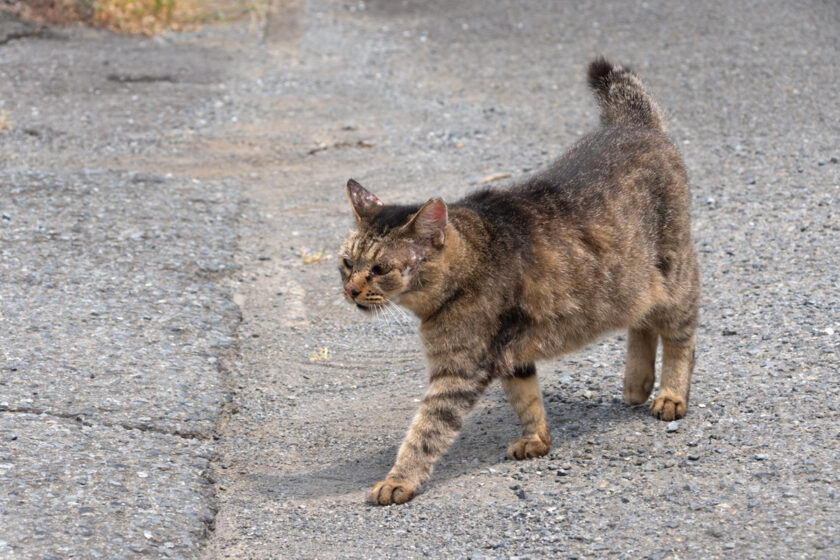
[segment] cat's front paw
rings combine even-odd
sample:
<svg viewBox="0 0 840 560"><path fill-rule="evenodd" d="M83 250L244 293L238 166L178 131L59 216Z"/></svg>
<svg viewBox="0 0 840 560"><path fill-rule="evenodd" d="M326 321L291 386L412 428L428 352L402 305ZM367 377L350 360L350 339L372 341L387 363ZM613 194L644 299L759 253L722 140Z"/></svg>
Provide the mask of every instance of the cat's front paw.
<svg viewBox="0 0 840 560"><path fill-rule="evenodd" d="M684 417L687 409L687 399L677 395L670 391L660 391L659 395L653 400L650 406L651 413L658 418L665 421L670 421L682 418Z"/></svg>
<svg viewBox="0 0 840 560"><path fill-rule="evenodd" d="M388 478L376 484L371 491L369 495L369 501L375 505L381 505L402 504L412 499L416 492L416 488L411 486L404 481L400 481L393 479Z"/></svg>
<svg viewBox="0 0 840 560"><path fill-rule="evenodd" d="M550 451L551 441L549 436L547 442L543 440L540 436L535 434L533 436L516 440L510 444L507 450L507 458L517 460L534 458L546 455Z"/></svg>

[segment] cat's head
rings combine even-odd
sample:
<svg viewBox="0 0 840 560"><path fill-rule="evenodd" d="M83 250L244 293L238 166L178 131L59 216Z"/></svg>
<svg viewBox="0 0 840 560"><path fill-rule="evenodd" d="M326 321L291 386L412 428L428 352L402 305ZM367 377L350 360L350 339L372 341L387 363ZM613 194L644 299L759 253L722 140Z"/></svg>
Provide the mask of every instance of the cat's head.
<svg viewBox="0 0 840 560"><path fill-rule="evenodd" d="M432 199L420 206L387 205L351 178L345 188L356 219L356 229L343 244L339 256L339 267L346 299L365 311L383 306L391 301L398 302L424 289L432 289L438 275L434 273L439 267L447 237L447 207L441 199Z"/></svg>

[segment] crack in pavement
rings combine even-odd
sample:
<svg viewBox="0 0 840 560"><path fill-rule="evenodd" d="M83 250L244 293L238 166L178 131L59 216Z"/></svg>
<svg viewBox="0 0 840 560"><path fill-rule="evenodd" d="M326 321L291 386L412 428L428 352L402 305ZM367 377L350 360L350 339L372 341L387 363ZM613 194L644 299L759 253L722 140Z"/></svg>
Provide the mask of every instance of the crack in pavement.
<svg viewBox="0 0 840 560"><path fill-rule="evenodd" d="M31 37L37 37L42 36L44 29L43 27L39 27L33 30L26 30L17 32L13 32L9 33L4 37L0 38L0 45L4 45L13 42L11 41L19 40Z"/></svg>
<svg viewBox="0 0 840 560"><path fill-rule="evenodd" d="M187 440L196 440L204 442L212 440L215 433L207 435L198 432L179 430L168 430L147 424L117 423L100 422L96 423L90 421L83 413L60 412L36 407L14 407L4 404L0 404L0 413L7 413L28 414L73 420L84 427L95 427L113 428L120 427L127 430L133 430L177 437Z"/></svg>

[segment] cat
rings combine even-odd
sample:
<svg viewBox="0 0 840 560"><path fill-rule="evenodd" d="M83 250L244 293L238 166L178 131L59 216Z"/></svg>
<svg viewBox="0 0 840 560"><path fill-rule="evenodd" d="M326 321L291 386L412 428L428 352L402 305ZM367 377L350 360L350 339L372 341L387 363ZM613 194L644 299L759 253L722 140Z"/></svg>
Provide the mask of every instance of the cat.
<svg viewBox="0 0 840 560"><path fill-rule="evenodd" d="M669 421L685 416L693 367L699 295L699 273L690 233L690 198L686 171L679 152L666 136L661 112L635 74L600 57L589 64L588 81L600 107L601 127L581 139L551 167L508 189L482 189L451 205L436 197L421 205L387 205L351 178L345 186L357 226L340 250L339 267L346 299L366 312L393 303L411 310L421 321L420 330L430 370L429 387L388 476L372 488L368 500L378 505L401 504L413 498L461 427L463 420L490 382L498 378L520 421L523 436L510 444L506 455L513 460L546 455L552 443L533 362L574 350L610 331L628 328L623 394L627 404L646 403L654 386L656 350L661 337L663 354L660 390L649 406L654 416Z"/></svg>

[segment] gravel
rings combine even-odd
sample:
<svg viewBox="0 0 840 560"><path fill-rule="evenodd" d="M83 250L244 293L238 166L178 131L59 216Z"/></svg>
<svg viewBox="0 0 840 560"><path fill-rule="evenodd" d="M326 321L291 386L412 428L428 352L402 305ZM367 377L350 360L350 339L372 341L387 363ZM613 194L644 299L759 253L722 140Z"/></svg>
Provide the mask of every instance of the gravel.
<svg viewBox="0 0 840 560"><path fill-rule="evenodd" d="M194 555L214 519L213 484L206 478L209 450L207 444L198 440L119 427L86 426L71 419L58 419L50 415L0 413L0 433L19 429L22 435L0 450L0 483L4 490L0 498L3 541L0 545L0 554L8 552L10 558L130 557L140 554L156 557L184 557Z"/></svg>
<svg viewBox="0 0 840 560"><path fill-rule="evenodd" d="M0 134L0 275L0 487L13 489L0 497L0 558L100 557L505 558L835 558L840 550L838 333L837 244L840 197L837 6L816 2L804 9L783 3L541 3L345 2L315 0L286 7L284 26L265 43L248 22L144 40L73 27L0 44L0 105L12 126ZM579 352L538 366L555 447L546 458L509 462L503 452L519 428L499 386L490 387L421 494L404 506L381 508L365 504L366 491L386 474L427 383L415 320L397 314L366 320L341 300L334 252L353 224L341 186L353 176L387 201L454 200L496 173L521 177L548 163L598 120L582 75L586 62L600 53L637 69L667 112L670 132L684 154L692 183L695 244L701 261L704 291L691 405L685 419L670 425L620 401L625 338L618 333Z"/></svg>
<svg viewBox="0 0 840 560"><path fill-rule="evenodd" d="M222 271L232 265L231 232L224 229L236 210L225 190L208 193L204 186L173 180L154 182L132 174L94 171L80 173L23 172L7 169L0 179L0 188L5 194L4 212L10 217L0 224L1 272L5 279L3 319L5 334L1 410L57 414L89 422L112 424L207 437L211 434L225 394L219 379L217 354L231 343L231 318L238 313L222 290L214 286L206 270L208 263Z"/></svg>

